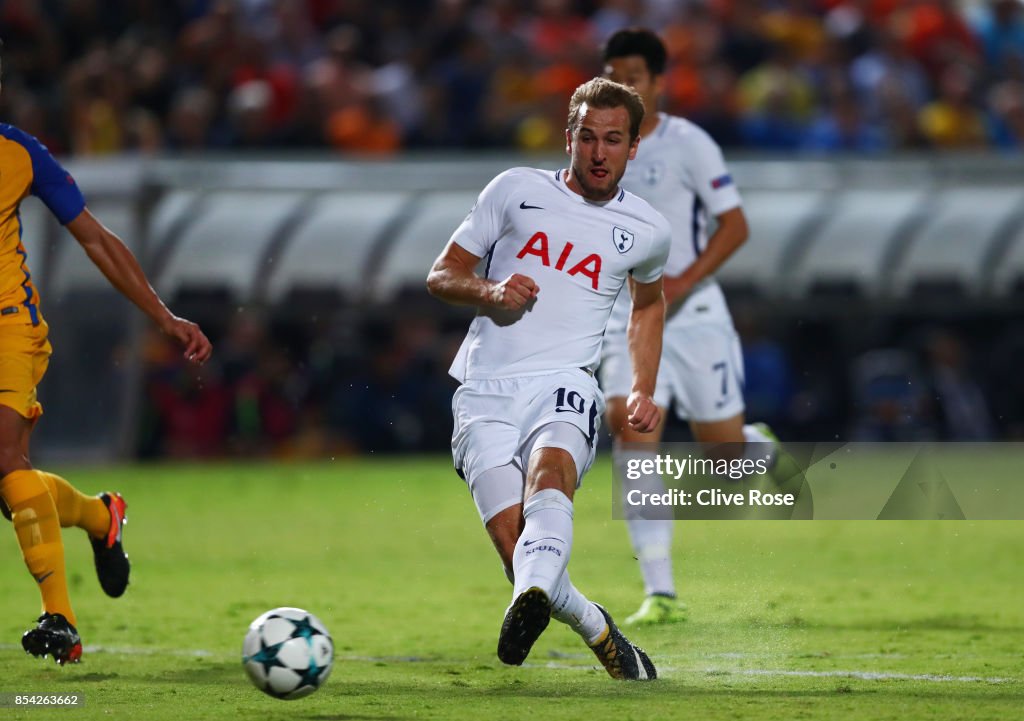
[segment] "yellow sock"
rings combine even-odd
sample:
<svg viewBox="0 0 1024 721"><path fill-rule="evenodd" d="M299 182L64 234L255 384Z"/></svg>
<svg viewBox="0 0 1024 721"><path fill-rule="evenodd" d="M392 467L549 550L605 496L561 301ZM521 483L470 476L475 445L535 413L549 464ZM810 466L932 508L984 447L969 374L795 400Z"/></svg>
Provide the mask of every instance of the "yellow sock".
<svg viewBox="0 0 1024 721"><path fill-rule="evenodd" d="M56 506L41 475L36 470L17 470L0 479L0 495L11 510L16 535L27 567L38 584L42 598L44 613L62 613L73 626L77 624L69 599L65 570L64 552Z"/></svg>
<svg viewBox="0 0 1024 721"><path fill-rule="evenodd" d="M92 536L98 538L104 537L108 533L110 525L110 511L104 502L97 496L89 496L82 493L60 476L43 471L38 471L55 503L61 527L76 527L84 529Z"/></svg>

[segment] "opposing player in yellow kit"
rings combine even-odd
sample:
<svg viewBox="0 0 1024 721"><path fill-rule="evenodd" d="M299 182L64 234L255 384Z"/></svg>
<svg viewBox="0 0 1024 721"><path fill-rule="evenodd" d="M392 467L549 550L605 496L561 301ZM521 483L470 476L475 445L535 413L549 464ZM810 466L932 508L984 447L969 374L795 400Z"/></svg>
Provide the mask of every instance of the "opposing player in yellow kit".
<svg viewBox="0 0 1024 721"><path fill-rule="evenodd" d="M21 237L20 202L30 194L39 197L82 246L87 256L116 288L148 315L164 332L182 344L187 359L201 364L211 355L211 344L196 324L173 315L156 294L129 248L91 214L75 181L34 137L0 122L0 512L12 522L26 564L41 593L43 610L36 626L22 636L24 650L36 656L51 655L61 665L81 659L82 647L67 589L61 527L75 526L87 531L93 548L96 569L102 589L113 598L125 593L130 567L121 542L126 504L118 493L85 496L62 477L33 468L29 458L29 439L42 410L35 391L48 366L51 347Z"/></svg>

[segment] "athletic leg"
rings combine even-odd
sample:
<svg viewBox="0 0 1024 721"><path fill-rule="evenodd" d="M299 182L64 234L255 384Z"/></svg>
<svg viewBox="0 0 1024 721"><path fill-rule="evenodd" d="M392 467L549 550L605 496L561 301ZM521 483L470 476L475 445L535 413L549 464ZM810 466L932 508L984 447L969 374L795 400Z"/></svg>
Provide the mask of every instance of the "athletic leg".
<svg viewBox="0 0 1024 721"><path fill-rule="evenodd" d="M37 656L53 655L57 663L75 662L80 658L82 649L80 639L74 626L76 620L70 602L67 586L63 546L56 506L40 473L32 469L28 456L28 448L33 422L7 406L0 406L0 495L10 512L17 540L27 567L39 587L43 609L38 626L25 632L22 641L25 650Z"/></svg>
<svg viewBox="0 0 1024 721"><path fill-rule="evenodd" d="M536 640L547 626L552 612L552 597L565 571L571 551L573 510L572 499L577 480L575 463L569 452L560 448L542 447L530 453L522 512L523 526L512 552L513 599L504 619L498 643L498 656L506 664L521 665ZM574 426L568 426L570 432L582 436Z"/></svg>
<svg viewBox="0 0 1024 721"><path fill-rule="evenodd" d="M75 620L68 595L66 582L63 547L56 505L41 474L32 468L28 455L28 446L33 423L9 407L0 406L0 494L11 511L15 532L27 567L39 586L45 612L62 614L73 624Z"/></svg>
<svg viewBox="0 0 1024 721"><path fill-rule="evenodd" d="M75 527L81 528L94 538L100 538L106 535L109 529L111 513L100 496L88 496L80 492L65 479L55 474L40 470L39 472L46 485L55 504L62 528Z"/></svg>
<svg viewBox="0 0 1024 721"><path fill-rule="evenodd" d="M670 507L658 507L665 513L660 517L651 517L657 510L648 508L641 517L624 504L626 522L631 542L639 564L644 584L645 597L639 609L625 620L625 625L667 623L686 620L686 607L677 600L671 555L674 522ZM639 434L627 425L626 398L618 396L607 399L607 419L613 434L613 469L624 495L634 489L649 493L662 493L666 490L664 481L659 474L647 474L636 480L630 479L625 472L625 465L628 459L640 456L654 456L662 438L668 409L662 408L662 422L652 434Z"/></svg>

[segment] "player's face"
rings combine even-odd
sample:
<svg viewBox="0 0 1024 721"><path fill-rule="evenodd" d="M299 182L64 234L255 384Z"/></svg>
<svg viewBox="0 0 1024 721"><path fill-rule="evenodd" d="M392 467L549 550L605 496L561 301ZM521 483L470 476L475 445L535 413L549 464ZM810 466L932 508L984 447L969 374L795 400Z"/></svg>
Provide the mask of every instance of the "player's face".
<svg viewBox="0 0 1024 721"><path fill-rule="evenodd" d="M605 108L593 108L585 104L580 108L579 121L574 131L567 130L567 152L571 158L572 174L568 182L569 186L588 200L603 201L611 199L618 191L618 184L625 172L627 162L635 158L638 141L631 141L629 113L625 107Z"/></svg>
<svg viewBox="0 0 1024 721"><path fill-rule="evenodd" d="M659 99L663 89L663 77L652 75L643 56L639 55L630 55L610 59L605 65L604 74L606 78L633 88L642 96L645 106L645 113L650 114L656 112Z"/></svg>

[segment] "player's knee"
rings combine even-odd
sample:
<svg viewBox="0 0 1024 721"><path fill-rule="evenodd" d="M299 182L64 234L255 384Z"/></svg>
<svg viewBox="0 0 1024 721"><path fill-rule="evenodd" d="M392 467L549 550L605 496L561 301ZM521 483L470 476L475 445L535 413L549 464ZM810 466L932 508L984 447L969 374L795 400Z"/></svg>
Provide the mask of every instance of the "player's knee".
<svg viewBox="0 0 1024 721"><path fill-rule="evenodd" d="M545 448L535 454L535 456L547 456L538 459L536 463L531 458L531 468L527 482L529 494L548 489L559 490L571 499L577 483L577 476L575 462L569 452L559 448Z"/></svg>
<svg viewBox="0 0 1024 721"><path fill-rule="evenodd" d="M31 467L25 454L17 447L6 446L0 446L0 479L15 471L30 469Z"/></svg>

